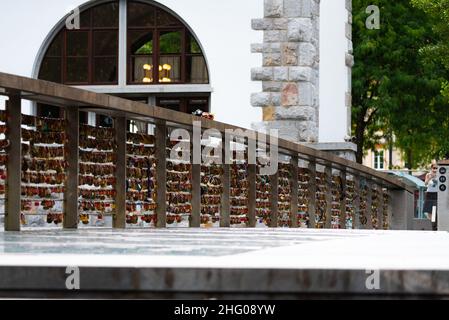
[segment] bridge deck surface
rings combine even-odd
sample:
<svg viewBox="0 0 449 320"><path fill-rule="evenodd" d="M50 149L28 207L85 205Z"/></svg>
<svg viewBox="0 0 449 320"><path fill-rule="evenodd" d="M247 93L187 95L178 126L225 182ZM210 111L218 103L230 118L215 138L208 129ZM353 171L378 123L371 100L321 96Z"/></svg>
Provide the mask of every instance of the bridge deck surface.
<svg viewBox="0 0 449 320"><path fill-rule="evenodd" d="M271 297L275 296L298 297L305 294L386 295L436 295L449 296L449 234L444 232L416 232L331 230L253 229L206 229L129 230L121 231L90 229L92 230L64 231L49 230L14 233L0 232L0 292L4 295L13 290L24 292L57 292L64 296L66 266L80 266L81 289L87 292L133 292L140 297L158 297L163 293L171 293L173 297L183 297L182 293L222 297L235 297L239 294L249 297ZM368 291L365 285L368 275L365 270L380 270L381 288L376 291Z"/></svg>

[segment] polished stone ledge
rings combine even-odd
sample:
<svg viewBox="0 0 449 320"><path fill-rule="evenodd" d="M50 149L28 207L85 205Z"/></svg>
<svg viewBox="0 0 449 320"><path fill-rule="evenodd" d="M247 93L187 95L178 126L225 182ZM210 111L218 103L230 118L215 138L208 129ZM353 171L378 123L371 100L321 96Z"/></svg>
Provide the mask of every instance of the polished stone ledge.
<svg viewBox="0 0 449 320"><path fill-rule="evenodd" d="M223 298L261 298L348 297L449 297L449 234L441 232L344 231L322 230L225 230L171 229L165 230L128 231L85 230L64 232L55 230L17 233L0 233L0 296L49 297L116 297L120 292L120 297ZM65 290L66 266L76 266L80 268L81 290L75 293ZM380 290L368 290L365 285L368 276L367 270L379 270Z"/></svg>

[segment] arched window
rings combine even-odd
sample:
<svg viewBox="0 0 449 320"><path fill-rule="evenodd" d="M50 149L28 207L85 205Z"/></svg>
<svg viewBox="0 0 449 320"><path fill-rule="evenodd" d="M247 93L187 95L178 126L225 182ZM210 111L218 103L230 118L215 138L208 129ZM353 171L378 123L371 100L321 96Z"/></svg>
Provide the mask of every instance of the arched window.
<svg viewBox="0 0 449 320"><path fill-rule="evenodd" d="M188 29L180 20L161 9L151 5L136 1L129 1L127 18L128 24L128 83L208 83L208 76L206 64L201 50L197 42Z"/></svg>
<svg viewBox="0 0 449 320"><path fill-rule="evenodd" d="M117 1L113 1L93 7L82 12L80 16L80 30L69 30L65 27L61 30L50 45L42 62L39 74L40 79L72 85L105 84L117 84L118 78L118 41L119 19L119 5Z"/></svg>
<svg viewBox="0 0 449 320"><path fill-rule="evenodd" d="M105 2L82 11L80 17L80 30L69 30L63 25L52 40L40 64L39 75L40 79L71 85L118 85L120 69L127 73L122 75L128 85L175 84L209 84L209 78L206 62L200 46L186 25L177 17L158 5L154 5L142 0L127 0L126 24L120 22L120 13L121 7L119 0ZM119 41L121 32L126 34L127 48L126 64L120 68Z"/></svg>

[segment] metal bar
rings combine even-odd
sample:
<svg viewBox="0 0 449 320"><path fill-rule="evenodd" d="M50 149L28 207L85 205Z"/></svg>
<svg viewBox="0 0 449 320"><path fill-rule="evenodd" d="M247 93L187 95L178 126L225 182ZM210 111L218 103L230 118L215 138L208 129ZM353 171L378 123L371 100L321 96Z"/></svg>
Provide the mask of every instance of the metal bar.
<svg viewBox="0 0 449 320"><path fill-rule="evenodd" d="M22 161L21 156L21 96L14 94L9 96L9 100L6 101L7 121L7 137L9 141L7 168L7 184L5 214L5 231L20 231L21 199L21 165Z"/></svg>
<svg viewBox="0 0 449 320"><path fill-rule="evenodd" d="M326 209L325 216L326 214L325 227L326 229L330 229L332 226L332 190L333 186L332 181L333 176L332 175L332 167L328 166L326 166L325 171L326 187L327 191L325 196L326 200Z"/></svg>
<svg viewBox="0 0 449 320"><path fill-rule="evenodd" d="M64 229L76 229L78 226L78 201L79 193L78 189L79 171L79 111L78 107L72 107L70 108L66 108L65 115L67 121L66 128L67 143L66 144L66 159L68 166L66 173L65 191L64 198L64 216L63 225Z"/></svg>
<svg viewBox="0 0 449 320"><path fill-rule="evenodd" d="M308 186L309 186L308 195L308 200L309 222L309 228L316 228L316 163L314 160L310 160L308 166L309 176L310 178Z"/></svg>
<svg viewBox="0 0 449 320"><path fill-rule="evenodd" d="M255 164L248 164L248 219L248 225L251 229L252 228L256 227L256 177L257 165Z"/></svg>
<svg viewBox="0 0 449 320"><path fill-rule="evenodd" d="M230 160L225 150L230 147L227 143L228 139L224 136L222 139L222 147L223 175L222 179L223 191L221 198L220 226L220 227L229 228L230 226L230 197L231 177L230 179L231 171Z"/></svg>
<svg viewBox="0 0 449 320"><path fill-rule="evenodd" d="M340 170L341 188L340 209L340 229L346 229L346 211L347 191L347 179L346 170Z"/></svg>
<svg viewBox="0 0 449 320"><path fill-rule="evenodd" d="M360 221L360 201L361 203L360 177L357 175L353 175L354 183L354 197L353 204L354 208L353 225L353 229L360 229L361 224Z"/></svg>
<svg viewBox="0 0 449 320"><path fill-rule="evenodd" d="M378 193L378 225L377 229L379 230L383 230L383 209L384 205L383 190L383 186L381 185L377 185Z"/></svg>
<svg viewBox="0 0 449 320"><path fill-rule="evenodd" d="M167 128L165 121L157 121L155 131L155 140L156 146L155 155L157 162L156 173L157 195L156 199L157 205L156 211L157 219L157 228L165 228L166 226L167 211L166 198L167 187L166 184L167 179L166 168L166 150Z"/></svg>
<svg viewBox="0 0 449 320"><path fill-rule="evenodd" d="M291 217L291 228L298 228L298 203L299 187L298 174L299 176L298 155L293 155L290 160L291 172L290 182L291 190L291 207L290 211Z"/></svg>
<svg viewBox="0 0 449 320"><path fill-rule="evenodd" d="M372 191L373 185L371 180L367 179L366 181L367 195L366 206L367 206L366 210L367 222L365 227L367 228L365 229L371 230L373 229L372 216L372 196L373 192Z"/></svg>
<svg viewBox="0 0 449 320"><path fill-rule="evenodd" d="M201 168L201 164L193 164L192 167L192 201L191 199L192 211L191 218L189 224L191 228L199 228L201 225Z"/></svg>
<svg viewBox="0 0 449 320"><path fill-rule="evenodd" d="M117 146L116 153L117 154L116 161L116 185L115 212L113 220L113 228L122 229L126 228L126 193L127 165L126 156L127 148L126 150L127 136L127 122L126 117L115 117L115 138Z"/></svg>
<svg viewBox="0 0 449 320"><path fill-rule="evenodd" d="M278 215L279 207L278 209L279 193L279 175L278 170L275 174L270 176L271 192L270 203L271 201L270 212L270 221L269 226L272 228L277 228L278 226L278 221L279 213Z"/></svg>

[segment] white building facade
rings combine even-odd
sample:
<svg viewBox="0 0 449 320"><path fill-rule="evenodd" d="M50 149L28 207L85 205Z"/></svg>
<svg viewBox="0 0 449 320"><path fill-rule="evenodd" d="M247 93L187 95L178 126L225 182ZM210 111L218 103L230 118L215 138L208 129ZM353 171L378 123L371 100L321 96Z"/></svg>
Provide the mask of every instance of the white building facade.
<svg viewBox="0 0 449 320"><path fill-rule="evenodd" d="M130 50L128 45L129 29L127 25L127 4L133 0L116 0L118 8L118 33L117 54L108 59L117 59L117 72L114 84L100 85L99 84L76 85L94 91L127 96L145 101L156 106L165 97L185 97L193 99L197 97L207 97L207 110L215 114L216 120L248 128L255 122L262 121L262 110L251 105L250 100L251 94L262 91L261 83L251 81L251 68L262 66L262 57L251 52L251 43L263 43L263 33L251 29L251 19L264 17L264 0L190 0L186 1L174 0L143 0L135 1L152 5L179 19L198 44L207 67L207 77L198 83L139 83L130 83ZM350 0L321 0L320 6L319 41L319 106L318 143L343 143L350 133L350 72L352 44L350 40ZM73 8L80 7L81 11L109 1L97 0L88 1L82 0L15 0L0 3L0 71L30 77L38 77L42 62L51 43ZM101 54L92 61L108 61ZM189 111L196 105L189 105L182 110ZM190 59L189 54L183 51L186 57L181 59ZM83 59L75 57L65 57L69 59ZM163 61L161 56L157 58L159 62ZM183 74L181 78L185 80L187 76ZM183 50L188 47L183 43ZM156 71L151 74L158 76Z"/></svg>

